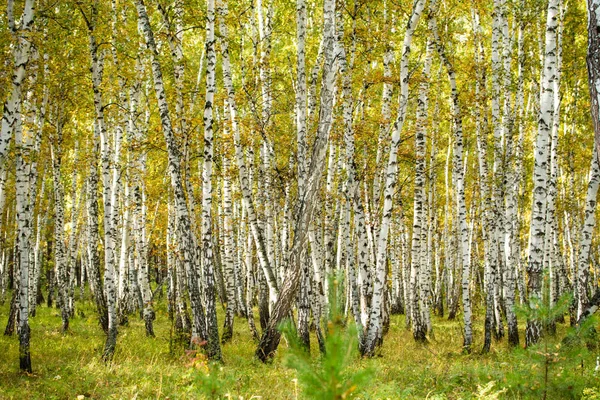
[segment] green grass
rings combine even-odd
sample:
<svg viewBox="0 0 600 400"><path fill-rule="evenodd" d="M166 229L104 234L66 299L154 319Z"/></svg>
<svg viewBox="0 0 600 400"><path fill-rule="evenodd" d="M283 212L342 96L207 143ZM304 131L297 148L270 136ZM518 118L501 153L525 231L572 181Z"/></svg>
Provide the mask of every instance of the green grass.
<svg viewBox="0 0 600 400"><path fill-rule="evenodd" d="M102 364L100 357L105 338L98 324L92 302L77 302L77 315L71 322L69 334L60 334L61 319L58 310L40 306L36 317L31 319L32 338L31 349L34 374L26 375L18 372L18 338L0 336L0 399L74 399L80 396L99 399L111 398L126 399L168 398L173 399L204 398L209 381L226 397L238 398L286 399L311 398L310 393L303 393L296 381L296 371L288 367L285 361L287 345L283 340L273 364L264 365L253 358L255 346L244 319L236 319L233 340L223 347L224 364L211 367L211 378L205 377L208 370L204 363L193 364L181 346L171 355L169 351L169 337L170 327L164 302L159 304L155 324L156 338L146 338L143 322L133 314L127 327L120 327L116 352L112 365ZM494 343L490 354L480 355L483 320L474 319L475 340L473 355L461 354L462 338L460 322L434 318L434 336L428 345L415 344L410 332L404 329L404 316L394 316L379 358L357 359L351 365L350 370L371 368L374 372L370 381L358 388L355 397L363 399L408 398L423 399L494 398L493 393L504 390L498 398L542 398L545 363L544 348L508 350L506 341ZM553 353L549 364L548 399L581 398L585 388L589 399L600 392L600 376L594 374L596 352L583 347L572 349L567 353L558 344L566 331L565 325L559 325L557 337L547 339L548 347ZM0 309L0 329L4 330L8 313L8 301ZM316 369L319 365L319 356L314 335L312 358Z"/></svg>

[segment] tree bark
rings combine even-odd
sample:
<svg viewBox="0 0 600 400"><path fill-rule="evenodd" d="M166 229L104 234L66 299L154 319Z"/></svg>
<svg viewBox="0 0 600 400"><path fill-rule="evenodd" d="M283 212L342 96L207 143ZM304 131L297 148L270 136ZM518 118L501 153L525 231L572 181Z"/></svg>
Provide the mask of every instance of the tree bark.
<svg viewBox="0 0 600 400"><path fill-rule="evenodd" d="M528 292L531 306L533 306L532 300L542 301L543 254L545 235L545 222L547 202L548 180L547 167L550 135L554 116L554 89L553 84L555 77L556 51L556 39L557 17L560 0L550 0L548 4L543 68L540 97L540 107L538 123L538 132L535 144L535 152L533 178L533 196L531 222L529 242L529 257L527 269L528 277ZM536 319L528 319L525 338L527 347L534 344L540 339L542 326L540 321Z"/></svg>

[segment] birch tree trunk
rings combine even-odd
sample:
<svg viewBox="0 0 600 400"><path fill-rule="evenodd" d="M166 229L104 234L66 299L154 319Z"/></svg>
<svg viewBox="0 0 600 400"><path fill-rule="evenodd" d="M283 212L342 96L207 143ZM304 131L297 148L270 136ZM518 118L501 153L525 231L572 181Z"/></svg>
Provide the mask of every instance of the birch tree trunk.
<svg viewBox="0 0 600 400"><path fill-rule="evenodd" d="M482 213L484 217L484 222L482 226L484 265L484 277L485 283L484 288L486 307L484 330L484 338L483 353L489 352L491 345L491 339L494 323L493 306L494 302L493 293L493 282L491 278L492 260L497 259L497 246L492 246L490 227L493 226L493 211L489 187L489 171L487 159L487 122L486 113L481 111L486 102L485 90L486 84L485 71L481 64L484 58L483 54L484 50L481 41L481 29L479 23L479 15L474 8L473 13L473 20L475 40L475 53L476 73L475 92L477 104L475 106L475 120L479 170L479 187ZM496 22L494 19L493 48L497 46Z"/></svg>
<svg viewBox="0 0 600 400"><path fill-rule="evenodd" d="M548 4L543 69L540 96L540 107L538 123L538 131L535 146L535 152L533 178L533 198L529 242L529 257L527 269L528 277L528 292L530 300L530 307L534 306L533 301L542 301L543 249L544 251L546 205L548 178L547 167L550 135L554 116L554 87L556 56L556 39L557 17L560 0L550 0ZM527 347L534 344L540 339L542 326L540 321L535 319L528 319L525 338Z"/></svg>
<svg viewBox="0 0 600 400"><path fill-rule="evenodd" d="M8 24L14 39L13 55L14 63L10 96L5 103L0 128L0 213L3 213L5 200L6 158L10 142L14 131L15 136L16 170L16 178L17 246L19 266L18 304L19 326L19 354L21 371L32 373L30 349L29 306L29 279L30 233L32 226L31 202L27 199L29 182L30 158L30 150L24 142L21 129L22 119L21 113L22 93L22 88L31 52L32 46L29 36L33 30L35 4L35 0L26 0L21 18L17 27L14 18L14 0L9 0L7 7Z"/></svg>
<svg viewBox="0 0 600 400"><path fill-rule="evenodd" d="M433 34L438 53L447 71L451 89L454 142L453 177L456 185L455 190L458 219L457 234L459 242L458 246L460 263L462 270L462 281L461 279L464 331L464 338L463 347L466 352L470 352L472 341L470 281L470 263L469 240L465 194L465 173L463 165L464 152L462 118L454 68L446 54L444 45L441 41L438 33L435 15L437 8L434 0L430 6L430 12L429 27Z"/></svg>
<svg viewBox="0 0 600 400"><path fill-rule="evenodd" d="M77 183L78 169L74 167L78 165L79 145L77 141L75 144L73 166L73 171L71 179L71 209L70 218L71 230L68 243L69 273L69 313L72 318L75 312L75 298L74 293L77 282L77 272L78 246L80 242L78 231L78 219L83 199L83 195L80 194L78 199ZM82 273L80 276L80 287L84 286Z"/></svg>
<svg viewBox="0 0 600 400"><path fill-rule="evenodd" d="M15 143L16 165L16 183L17 240L18 282L16 286L18 293L18 320L19 346L20 370L27 372L32 372L30 353L29 300L29 291L30 287L29 280L31 233L32 220L30 211L33 205L28 195L31 190L29 176L31 170L32 156L31 139L23 136L20 109L20 105L17 105L15 115Z"/></svg>
<svg viewBox="0 0 600 400"><path fill-rule="evenodd" d="M224 245L223 270L226 288L226 306L224 324L221 342L225 343L231 340L233 333L233 326L236 302L236 295L234 267L234 235L232 221L232 203L230 181L229 175L230 171L228 156L226 153L222 159L223 181L223 227ZM228 134L224 132L224 137Z"/></svg>
<svg viewBox="0 0 600 400"><path fill-rule="evenodd" d="M159 107L159 111L163 133L167 147L169 165L168 169L174 196L178 245L182 259L184 269L187 275L188 287L193 318L191 343L194 344L207 338L206 321L198 284L199 268L194 263L195 244L194 234L191 228L190 217L187 207L186 199L184 195L180 160L169 111L164 85L161 65L158 56L158 52L149 20L143 0L136 0L138 19L150 54L155 92Z"/></svg>
<svg viewBox="0 0 600 400"><path fill-rule="evenodd" d="M103 65L103 54L98 55L98 45L96 41L95 32L98 15L98 4L94 3L91 8L89 18L80 7L81 13L88 28L89 44L93 90L94 94L94 104L96 116L95 124L97 129L95 131L95 140L99 139L101 150L100 156L102 168L104 219L104 291L107 313L107 337L102 358L106 361L111 361L116 344L117 330L116 299L117 295L115 285L115 256L114 239L112 219L111 197L110 163L109 144L104 119L104 109L101 88ZM94 198L96 193L90 193ZM102 290L100 286L95 290ZM97 177L95 181L97 186Z"/></svg>
<svg viewBox="0 0 600 400"><path fill-rule="evenodd" d="M55 212L54 223L54 261L58 287L58 302L61 310L62 324L62 332L66 333L69 327L68 292L68 280L66 252L64 233L64 190L61 178L62 148L62 129L65 121L61 111L56 117L55 123L57 128L57 132L54 136L51 146L54 193L54 208Z"/></svg>
<svg viewBox="0 0 600 400"><path fill-rule="evenodd" d="M33 252L33 263L32 267L33 271L31 275L31 289L29 298L30 312L30 316L35 317L36 313L36 306L38 302L38 296L41 290L40 286L40 278L42 270L43 255L42 252L42 231L46 225L48 217L48 213L38 212L35 233L36 233L35 244ZM0 304L4 301L5 282L2 281L5 279L5 270L7 262L6 255L3 250L2 258L0 260L1 266L4 270L0 274L0 297ZM41 204L45 196L45 185L43 180L39 197L39 203Z"/></svg>
<svg viewBox="0 0 600 400"><path fill-rule="evenodd" d="M289 258L290 266L289 273L284 281L276 303L273 308L267 328L263 333L255 355L264 362L272 357L279 343L280 333L276 328L279 324L289 313L297 290L301 275L302 252L308 232L321 180L321 175L324 169L328 139L333 117L333 105L335 74L335 0L325 0L323 8L324 12L323 38L324 42L324 62L321 92L321 105L316 137L312 149L312 154L307 172L306 189L303 197L298 199L297 211L294 223L294 236Z"/></svg>
<svg viewBox="0 0 600 400"><path fill-rule="evenodd" d="M511 155L513 167L507 166L506 205L506 217L505 226L507 250L505 254L506 268L506 308L509 345L515 346L519 344L518 326L516 315L513 309L515 302L515 286L521 281L519 272L520 258L519 222L518 205L517 197L519 193L521 179L523 123L522 119L523 97L523 85L524 81L523 70L524 66L523 33L525 21L521 20L518 28L517 51L518 73L514 109L510 117L512 121L510 128L512 147ZM515 130L519 133L518 139L514 141ZM503 40L508 41L506 33ZM524 300L520 294L520 302ZM522 0L520 6L524 5Z"/></svg>
<svg viewBox="0 0 600 400"><path fill-rule="evenodd" d="M98 250L98 245L100 238L98 224L99 215L97 198L98 186L98 176L96 162L91 162L87 185L87 231L88 248L87 249L89 262L88 269L89 280L91 289L94 296L100 324L104 332L108 334L108 312L105 295L102 287L102 283L100 271L100 258ZM94 127L94 137L92 147L93 160L97 160L99 157L98 124L96 120Z"/></svg>
<svg viewBox="0 0 600 400"><path fill-rule="evenodd" d="M433 53L433 43L428 40L423 71L423 80L419 88L419 94L417 108L417 129L415 137L415 152L416 160L415 171L413 219L413 230L411 254L411 289L409 295L411 299L411 315L413 336L416 341L422 342L426 341L427 328L429 324L428 289L431 276L425 261L425 257L427 249L427 226L425 181L425 159L426 145L429 79Z"/></svg>
<svg viewBox="0 0 600 400"><path fill-rule="evenodd" d="M97 203L98 181L97 165L92 162L88 185L88 250L90 262L90 277L101 324L107 336L107 340L103 358L108 359L112 356L116 342L116 318L113 299L109 299L103 288L100 272L100 261L97 246L100 241L98 222L98 207ZM99 51L99 47L95 35L95 25L97 21L98 3L93 3L89 17L85 13L81 7L80 11L88 29L89 47L91 62L92 86L93 90L95 114L93 148L94 160L101 159L100 144L101 139L106 137L101 86L103 74L104 58L104 53ZM109 253L107 249L110 244L105 244L105 263ZM110 213L110 207L105 212L105 224L107 212ZM106 226L104 231L110 231L110 227ZM105 280L106 278L106 268L111 268L105 266Z"/></svg>
<svg viewBox="0 0 600 400"><path fill-rule="evenodd" d="M340 48L340 71L343 81L342 89L344 98L343 112L344 122L344 131L346 180L343 185L343 189L346 200L344 204L344 222L341 229L347 231L346 245L348 249L348 263L347 267L348 283L351 294L351 307L355 322L357 326L360 352L364 353L365 338L364 325L367 321L367 315L370 304L371 290L370 268L368 263L367 236L367 229L364 216L364 205L360 193L360 183L356 178L355 146L352 109L353 109L352 84L351 77L352 65L348 65L346 52L343 46L341 34L342 21L338 21L340 33L338 40ZM354 263L355 256L350 237L350 203L354 210L354 228L358 251L358 262L357 269L362 279L357 279ZM352 49L354 49L355 40L353 36ZM341 13L337 17L341 19ZM362 290L358 292L361 285Z"/></svg>
<svg viewBox="0 0 600 400"><path fill-rule="evenodd" d="M397 153L400 142L400 137L405 119L408 100L408 63L413 35L425 6L426 0L416 0L409 20L402 47L403 51L400 66L400 79L401 83L399 111L393 129L389 154L385 177L384 202L376 249L376 264L372 298L365 344L365 355L373 356L377 345L381 342L383 334L382 314L385 288L385 276L387 260L387 248L388 236L392 214L394 191L397 182L398 168Z"/></svg>
<svg viewBox="0 0 600 400"><path fill-rule="evenodd" d="M215 79L216 58L215 47L215 5L214 0L207 0L206 52L207 56L206 89L206 98L204 110L204 148L203 152L204 158L202 196L202 263L205 276L206 322L208 339L207 352L210 359L221 360L221 351L219 338L215 299L215 269L213 257L212 228L212 161L214 152L213 147L213 105L216 88Z"/></svg>

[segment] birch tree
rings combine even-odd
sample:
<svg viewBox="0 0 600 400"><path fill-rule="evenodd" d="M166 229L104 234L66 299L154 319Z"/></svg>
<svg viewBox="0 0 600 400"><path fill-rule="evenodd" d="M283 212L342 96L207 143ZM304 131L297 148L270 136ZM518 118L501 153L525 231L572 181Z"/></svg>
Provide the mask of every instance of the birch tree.
<svg viewBox="0 0 600 400"><path fill-rule="evenodd" d="M587 59L588 81L591 104L591 113L594 130L594 145L590 175L585 205L585 214L582 229L580 254L578 262L577 275L577 316L578 322L585 315L588 307L587 284L589 269L589 253L591 234L595 227L595 213L597 194L600 183L600 162L598 158L600 149L600 36L598 32L600 25L600 2L596 0L588 0L588 48ZM590 305L595 304L591 300Z"/></svg>
<svg viewBox="0 0 600 400"><path fill-rule="evenodd" d="M461 281L464 331L463 349L469 353L472 343L471 299L469 282L470 276L470 259L466 204L465 199L465 175L463 163L464 151L462 118L457 87L455 70L446 53L444 45L439 36L435 14L437 10L437 5L434 1L430 6L429 27L433 35L437 51L447 72L450 83L451 91L454 140L453 178L455 182L455 193L458 219L457 234L460 264L462 268L462 277Z"/></svg>
<svg viewBox="0 0 600 400"><path fill-rule="evenodd" d="M529 255L527 271L528 275L528 292L530 300L530 306L534 306L532 301L542 301L542 271L545 230L546 203L548 175L547 170L550 135L554 116L554 90L553 83L555 78L556 50L556 31L558 19L559 0L549 0L548 5L544 49L544 57L540 96L540 105L538 129L535 145L535 152L533 176L534 187L529 242ZM527 322L526 335L526 346L534 345L541 337L541 322L530 318Z"/></svg>
<svg viewBox="0 0 600 400"><path fill-rule="evenodd" d="M192 326L192 343L208 338L207 334L204 307L201 301L198 282L199 270L198 266L193 264L194 256L194 237L191 228L190 218L183 190L181 164L177 149L166 96L161 64L158 58L158 52L144 2L140 0L136 0L136 6L139 23L145 39L146 44L150 54L155 95L159 106L159 111L163 133L167 147L169 162L169 175L174 196L178 245L182 258L183 266L186 273L192 313L193 317Z"/></svg>
<svg viewBox="0 0 600 400"><path fill-rule="evenodd" d="M286 317L289 312L299 284L301 273L301 259L302 251L308 232L313 210L315 206L316 196L320 186L320 177L323 172L330 128L332 123L333 93L335 74L335 0L326 0L323 7L324 17L323 29L324 55L323 77L321 91L321 105L317 133L312 148L312 152L306 177L306 190L303 197L298 199L298 204L294 224L294 236L289 258L290 266L290 271L283 283L278 297L271 314L267 328L263 333L255 355L263 362L271 358L279 343L280 333L277 329L278 324Z"/></svg>
<svg viewBox="0 0 600 400"><path fill-rule="evenodd" d="M376 249L376 264L373 285L373 294L369 317L369 324L366 335L365 354L372 356L378 343L382 338L383 328L381 312L384 299L385 274L387 259L387 248L388 236L392 214L394 192L398 177L398 166L397 155L400 137L405 119L408 100L408 62L414 33L426 4L426 0L415 0L404 38L402 56L400 64L400 79L401 85L398 115L393 127L389 156L385 175L384 202Z"/></svg>

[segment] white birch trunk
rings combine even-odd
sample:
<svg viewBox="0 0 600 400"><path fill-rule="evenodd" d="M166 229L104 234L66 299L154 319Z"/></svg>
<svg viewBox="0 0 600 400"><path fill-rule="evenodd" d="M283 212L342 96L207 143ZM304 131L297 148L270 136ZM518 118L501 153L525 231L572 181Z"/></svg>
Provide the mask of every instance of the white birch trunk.
<svg viewBox="0 0 600 400"><path fill-rule="evenodd" d="M204 162L202 174L203 181L202 190L202 262L205 281L206 321L208 340L207 350L210 360L221 360L221 351L218 330L215 299L215 268L213 256L212 227L212 162L214 153L213 142L213 106L216 89L215 78L216 59L215 46L215 5L214 0L207 0L206 52L207 56L206 89L206 95L204 111Z"/></svg>
<svg viewBox="0 0 600 400"><path fill-rule="evenodd" d="M176 220L177 239L184 269L187 275L188 283L188 289L193 317L191 342L194 343L207 338L206 324L204 310L201 300L198 283L199 267L194 263L195 255L195 237L193 233L183 187L181 166L168 106L162 74L162 68L158 58L158 52L145 6L142 0L137 0L136 5L139 22L145 38L146 44L150 52L155 93L158 102L162 128L167 147L169 164L169 174L174 195Z"/></svg>
<svg viewBox="0 0 600 400"><path fill-rule="evenodd" d="M472 342L471 309L470 287L469 283L470 273L470 264L469 241L465 195L465 172L463 168L463 158L464 154L463 139L462 114L460 108L455 73L454 69L445 52L445 47L439 37L435 17L436 5L431 4L431 17L429 26L434 38L438 53L447 71L451 89L454 140L453 179L455 183L456 210L458 226L456 227L460 262L462 270L462 278L461 282L462 290L464 336L463 349L469 353Z"/></svg>
<svg viewBox="0 0 600 400"><path fill-rule="evenodd" d="M392 215L394 189L397 182L398 168L397 153L400 142L400 137L405 119L408 100L408 62L413 35L425 6L425 0L416 0L412 11L404 37L400 67L400 79L401 83L399 111L393 129L389 154L385 177L384 200L382 215L377 239L376 254L376 265L371 306L365 346L365 355L374 356L376 346L381 342L383 333L383 322L381 314L383 308L386 265L387 261L387 246L389 229Z"/></svg>
<svg viewBox="0 0 600 400"><path fill-rule="evenodd" d="M231 340L233 333L233 328L236 300L236 296L234 266L234 236L232 219L233 215L232 209L231 188L229 175L230 171L228 155L224 155L222 159L223 183L223 195L222 199L223 205L223 234L224 240L223 273L225 282L226 294L226 306L224 324L222 336L222 342L225 343ZM223 136L227 137L227 133L224 131Z"/></svg>
<svg viewBox="0 0 600 400"><path fill-rule="evenodd" d="M549 0L548 7L545 40L544 58L540 92L540 106L538 122L538 131L535 146L535 152L533 178L533 196L529 243L529 257L527 269L528 275L528 292L530 300L530 307L534 306L533 301L542 301L543 254L545 235L546 204L548 179L547 168L550 137L554 112L554 89L553 84L555 77L556 51L556 34L559 0ZM540 339L542 326L540 320L530 319L527 323L525 339L527 347L534 344Z"/></svg>
<svg viewBox="0 0 600 400"><path fill-rule="evenodd" d="M294 224L294 238L289 257L290 267L290 272L284 281L276 303L273 308L267 328L264 332L255 354L263 362L272 357L279 343L280 335L277 329L278 324L288 315L297 290L301 275L301 269L302 251L305 244L317 197L324 168L328 141L333 118L333 108L335 77L335 26L335 0L326 0L324 4L324 24L323 33L325 62L324 62L319 119L316 138L313 144L312 153L307 174L306 190L303 198L298 199L297 213Z"/></svg>
<svg viewBox="0 0 600 400"><path fill-rule="evenodd" d="M62 129L65 121L60 113L56 118L55 123L57 127L57 131L51 146L54 195L54 208L55 212L54 221L54 260L55 272L58 285L58 301L61 311L63 333L67 332L69 325L68 294L68 275L67 268L66 249L64 233L64 190L62 182L61 170L62 156Z"/></svg>
<svg viewBox="0 0 600 400"><path fill-rule="evenodd" d="M415 154L416 160L415 171L413 219L413 231L411 251L411 280L410 293L412 329L414 340L422 342L426 340L427 329L430 324L429 319L429 290L431 277L428 267L425 262L426 251L427 223L426 209L425 174L425 161L427 126L429 78L433 53L433 43L428 40L423 71L423 80L420 85L417 109L417 129L415 139Z"/></svg>

